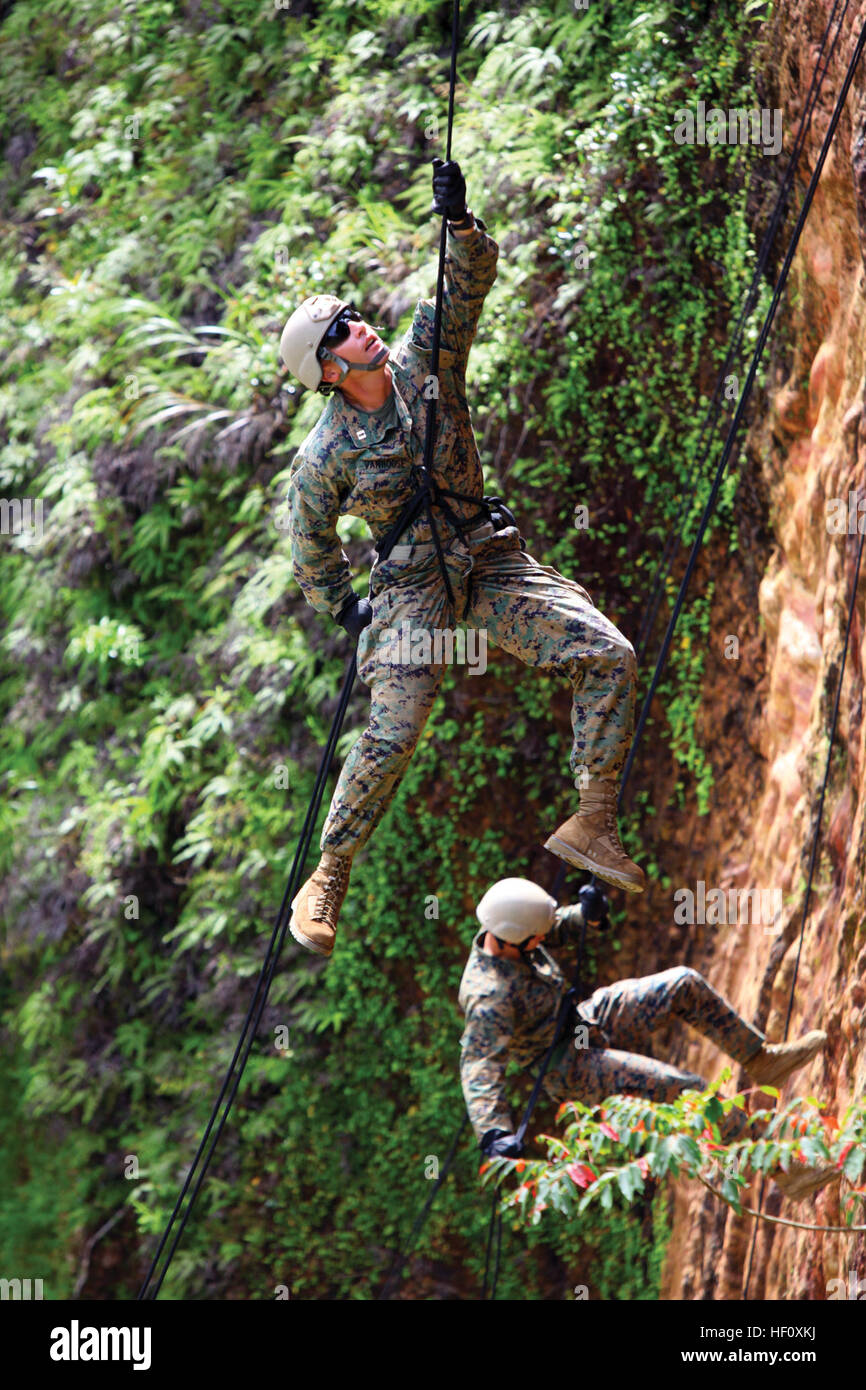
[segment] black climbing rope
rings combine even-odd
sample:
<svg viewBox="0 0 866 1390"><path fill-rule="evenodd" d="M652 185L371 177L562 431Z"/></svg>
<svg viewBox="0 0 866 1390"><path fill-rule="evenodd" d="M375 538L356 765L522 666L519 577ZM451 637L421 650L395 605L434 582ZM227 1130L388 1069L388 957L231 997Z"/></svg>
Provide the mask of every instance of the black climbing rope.
<svg viewBox="0 0 866 1390"><path fill-rule="evenodd" d="M355 678L356 660L354 652L348 662L336 710L327 742L322 754L312 795L301 831L288 882L272 932L268 947L235 1051L198 1148L144 1281L137 1296L137 1301L156 1298L184 1230L234 1100L258 1027L285 938L289 920L288 908L300 885L300 876L309 848L327 777ZM158 1264L188 1192L189 1197L159 1275L155 1277Z"/></svg>
<svg viewBox="0 0 866 1390"><path fill-rule="evenodd" d="M618 809L622 807L625 791L648 716L649 710L668 656L675 628L684 603L685 595L695 567L699 550L715 507L723 478L728 465L756 378L757 372L776 312L827 155L866 39L866 24L864 24L856 49L851 61L828 128L794 228L774 290L771 302L764 319L756 346L752 356L746 381L725 441L709 497L705 505L696 537L695 537L647 694L644 700L625 766L618 796ZM561 1006L556 1033L541 1066L518 1136L522 1139L556 1046L568 1011ZM579 979L583 950L583 934L574 983L570 992L573 1001L579 989ZM815 72L819 70L822 56L819 51ZM852 613L856 594L856 579L850 612ZM838 698L841 688L841 675L837 700L836 713L838 713ZM492 1237L492 1224L487 1243ZM805 917L801 933L801 944L805 921ZM823 807L823 788L821 803ZM815 850L813 845L813 862Z"/></svg>
<svg viewBox="0 0 866 1390"><path fill-rule="evenodd" d="M564 1045L567 1026L583 996L581 978L587 926L585 912L582 917L576 963L570 988L563 994L557 1014L553 1037L543 1058L522 1118L516 1133L516 1140L523 1142L547 1073L558 1046ZM498 1200L494 1193L494 1204L488 1232L488 1259L485 1274L485 1286L486 1290L490 1246L496 1221L500 1222L499 1239L501 1243L501 1218L498 1214ZM499 1263L498 1256L491 1284L491 1299L495 1299Z"/></svg>
<svg viewBox="0 0 866 1390"><path fill-rule="evenodd" d="M398 1270L406 1261L412 1250L440 1189L446 1180L464 1132L469 1122L469 1115L465 1113L462 1121L453 1139L448 1153L429 1195L413 1226L403 1250L395 1258L376 1301L388 1298L391 1285Z"/></svg>
<svg viewBox="0 0 866 1390"><path fill-rule="evenodd" d="M197 1151L137 1297L138 1301L156 1299L187 1223L234 1100L259 1025L288 928L290 905L300 886L300 877L308 854L324 788L356 677L356 657L354 652L348 662L340 695L299 839L289 879L239 1039ZM444 268L447 234L447 216L443 210L431 359L433 377L438 373L441 333ZM459 0L453 0L452 37L446 156L450 159L459 29ZM430 497L433 453L436 437L436 392L429 399L422 471ZM428 496L428 514L445 583L452 605L454 601ZM393 528L377 552L380 560L385 559L410 520L401 518L401 530ZM158 1274L157 1268L174 1229L174 1234Z"/></svg>
<svg viewBox="0 0 866 1390"><path fill-rule="evenodd" d="M485 1269L482 1290L482 1300L488 1300L488 1280L490 1284L489 1300L495 1300L501 1253L502 1227L502 1219L499 1209L499 1200L498 1193L494 1190L488 1233L485 1263ZM492 1278L490 1272L490 1262L491 1252L495 1248L495 1254Z"/></svg>
<svg viewBox="0 0 866 1390"><path fill-rule="evenodd" d="M843 683L856 603L859 577L864 546L864 535L861 530L859 536L839 674L829 732L829 741L824 773L820 789L812 841L798 944L784 1026L783 1041L787 1041L793 1009L806 924L810 907L813 879L816 866L822 825L825 797L830 776L833 751L837 728ZM743 1299L747 1299L750 1284L758 1227L756 1222L750 1243ZM766 1176L762 1175L759 1191L756 1216L761 1216L766 1185ZM862 37L866 36L865 25Z"/></svg>
<svg viewBox="0 0 866 1390"><path fill-rule="evenodd" d="M424 463L422 469L422 496L449 602L453 610L455 601L445 562L440 536L433 510L438 491L433 482L433 457L435 444L438 390L434 390L429 394L424 447ZM447 219L443 208L440 239L435 306L434 330L431 355L431 373L434 383L438 381L447 233ZM451 152L459 38L460 0L453 0L448 111L446 138L446 162L451 160Z"/></svg>
<svg viewBox="0 0 866 1390"><path fill-rule="evenodd" d="M738 354L747 323L754 309L776 236L787 215L790 195L814 112L819 102L822 86L836 49L849 3L845 0L826 60L822 61L841 0L835 0L824 30L793 146L760 247L749 286L722 365L718 374L712 400L704 417L692 467L685 485L678 517L669 533L653 579L651 597L645 609L634 644L639 668L643 665L665 588L666 581L683 540L684 523L694 507L710 452L713 437L722 408L723 392Z"/></svg>
<svg viewBox="0 0 866 1390"><path fill-rule="evenodd" d="M829 744L824 774L820 790L816 818L815 832L813 836L798 946L786 1015L783 1040L787 1041L794 1002L806 923L809 909L823 815L825 797L830 775L833 746L837 728L842 688L855 608L864 543L864 533L860 531L840 669L829 734Z"/></svg>
<svg viewBox="0 0 866 1390"><path fill-rule="evenodd" d="M562 995L553 1036L545 1054L522 1118L516 1134L517 1141L523 1141L545 1077L557 1047L563 1039L567 1025L582 997L581 979L587 924L583 914L581 925L576 963L570 988Z"/></svg>
<svg viewBox="0 0 866 1390"><path fill-rule="evenodd" d="M618 798L618 808L622 808L625 792L653 699L666 663L674 633L705 534L714 511L723 479L735 445L756 378L758 369L814 195L866 38L866 25L864 25L837 101L791 237L786 252L750 363L747 378L727 434L708 499L705 505L653 673L649 688L643 702L626 762Z"/></svg>

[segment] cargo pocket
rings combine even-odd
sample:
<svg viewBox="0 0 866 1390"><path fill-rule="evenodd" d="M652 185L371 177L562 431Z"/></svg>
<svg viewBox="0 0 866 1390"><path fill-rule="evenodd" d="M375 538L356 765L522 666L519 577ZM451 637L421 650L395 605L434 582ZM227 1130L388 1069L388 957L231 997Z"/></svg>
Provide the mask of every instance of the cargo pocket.
<svg viewBox="0 0 866 1390"><path fill-rule="evenodd" d="M357 653L357 666L360 679L368 686L372 684L378 670L385 666L393 665L393 642L397 635L390 630L391 597L388 588L384 588L372 598L373 617L371 623L364 628L359 639Z"/></svg>

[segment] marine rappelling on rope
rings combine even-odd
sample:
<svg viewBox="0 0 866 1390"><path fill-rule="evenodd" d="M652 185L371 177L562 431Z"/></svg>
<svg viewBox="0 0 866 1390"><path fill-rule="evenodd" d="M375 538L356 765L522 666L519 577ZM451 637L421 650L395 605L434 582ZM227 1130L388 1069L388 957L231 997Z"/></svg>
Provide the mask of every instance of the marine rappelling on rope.
<svg viewBox="0 0 866 1390"><path fill-rule="evenodd" d="M434 207L449 221L439 373L431 372L435 305L422 300L401 343L383 354L380 340L363 318L346 318L343 300L319 300L312 319L308 300L292 315L282 335L284 361L294 371L337 387L319 421L297 451L289 484L290 534L295 575L311 606L345 623L358 639L358 673L371 692L370 723L346 758L321 836L319 865L293 901L292 935L310 951L330 956L354 855L365 845L395 794L432 707L444 665L396 660L387 636L401 623L430 633L452 628L458 621L485 630L488 640L532 666L559 671L573 686L571 767L579 794L578 810L546 840L546 848L570 863L631 892L643 891L644 875L621 846L615 814L619 772L626 757L633 721L636 669L632 645L596 607L583 587L526 554L507 508L485 504L481 465L465 393L466 363L486 295L495 277L499 251L482 220L466 208L464 176L455 160L433 168ZM365 519L373 534L377 552L367 603L354 595L349 567L337 536L337 520L345 512ZM310 366L333 325L339 325L340 361ZM434 404L440 414L431 452L420 447L422 433ZM358 390L352 381L356 362L364 372ZM448 530L440 535L437 511Z"/></svg>

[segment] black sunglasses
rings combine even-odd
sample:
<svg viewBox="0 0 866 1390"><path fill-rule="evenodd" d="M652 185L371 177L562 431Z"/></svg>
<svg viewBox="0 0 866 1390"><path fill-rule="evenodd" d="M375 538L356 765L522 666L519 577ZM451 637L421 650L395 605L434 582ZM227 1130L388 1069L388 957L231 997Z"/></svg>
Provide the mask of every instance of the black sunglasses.
<svg viewBox="0 0 866 1390"><path fill-rule="evenodd" d="M344 342L349 334L349 324L353 321L363 321L363 316L350 304L343 309L328 327L320 343L320 349L324 347L332 349Z"/></svg>

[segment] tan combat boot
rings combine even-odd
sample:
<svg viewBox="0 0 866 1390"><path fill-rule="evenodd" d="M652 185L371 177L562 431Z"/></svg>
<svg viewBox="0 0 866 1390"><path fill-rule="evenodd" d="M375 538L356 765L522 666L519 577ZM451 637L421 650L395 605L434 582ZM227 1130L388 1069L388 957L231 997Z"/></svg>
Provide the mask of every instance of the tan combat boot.
<svg viewBox="0 0 866 1390"><path fill-rule="evenodd" d="M795 1202L802 1201L833 1181L839 1181L842 1175L840 1170L834 1166L811 1167L799 1165L786 1173L780 1169L772 1171L769 1175L788 1199Z"/></svg>
<svg viewBox="0 0 866 1390"><path fill-rule="evenodd" d="M815 1055L825 1047L827 1040L827 1033L815 1029L796 1041L778 1044L763 1043L757 1054L743 1063L746 1072L757 1085L777 1085L795 1070L812 1060Z"/></svg>
<svg viewBox="0 0 866 1390"><path fill-rule="evenodd" d="M614 781L596 779L580 792L579 810L560 826L547 840L544 847L561 858L626 891L636 893L644 891L646 884L644 872L628 858L620 841L617 823L617 787Z"/></svg>
<svg viewBox="0 0 866 1390"><path fill-rule="evenodd" d="M293 899L292 914L289 925L292 936L309 951L329 957L333 950L339 913L348 888L351 858L323 853L317 868Z"/></svg>

